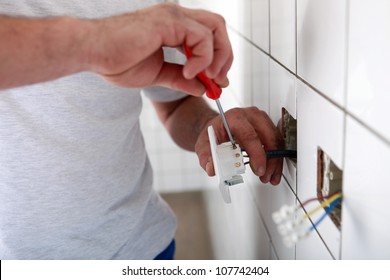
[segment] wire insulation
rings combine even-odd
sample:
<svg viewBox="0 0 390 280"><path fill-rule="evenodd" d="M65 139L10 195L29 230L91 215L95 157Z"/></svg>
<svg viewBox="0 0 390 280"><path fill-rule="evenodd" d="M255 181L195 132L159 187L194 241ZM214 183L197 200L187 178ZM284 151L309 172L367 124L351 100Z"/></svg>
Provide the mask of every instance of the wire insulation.
<svg viewBox="0 0 390 280"><path fill-rule="evenodd" d="M313 224L309 230L310 231L311 231L318 227L319 224L323 221L325 217L329 215L337 205L338 204L340 203L341 199L341 197L339 197L334 201L332 202L326 210L324 214L318 219L318 221Z"/></svg>
<svg viewBox="0 0 390 280"><path fill-rule="evenodd" d="M297 151L295 150L269 150L267 151L266 152L266 156L268 159L273 158L281 158L285 157L290 158L297 158ZM250 157L246 154L242 156L245 157ZM241 151L247 153L246 152L243 148Z"/></svg>
<svg viewBox="0 0 390 280"><path fill-rule="evenodd" d="M266 155L268 159L271 158L280 158L284 157L291 158L297 158L297 151L295 150L268 150L270 151L266 151Z"/></svg>
<svg viewBox="0 0 390 280"><path fill-rule="evenodd" d="M318 201L320 199L317 197L313 198L307 200L300 204L298 208L301 208L305 206L309 203L314 201ZM334 195L335 194L337 193L333 193L331 194L330 194L326 196L323 197L323 199L327 199Z"/></svg>
<svg viewBox="0 0 390 280"><path fill-rule="evenodd" d="M317 212L321 209L325 207L327 207L334 201L342 196L341 193L337 193L333 195L328 199L324 200L320 205L311 211L306 214L303 218L308 218L312 215Z"/></svg>

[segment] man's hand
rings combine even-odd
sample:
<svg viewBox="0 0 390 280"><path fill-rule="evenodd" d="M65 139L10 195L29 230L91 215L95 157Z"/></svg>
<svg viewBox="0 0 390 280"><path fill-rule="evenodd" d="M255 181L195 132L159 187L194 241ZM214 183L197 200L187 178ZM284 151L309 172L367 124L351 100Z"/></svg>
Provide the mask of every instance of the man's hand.
<svg viewBox="0 0 390 280"><path fill-rule="evenodd" d="M97 56L97 72L104 76L108 81L121 86L134 87L142 87L154 85L159 85L169 87L199 96L204 93L204 86L194 77L200 72L205 70L208 76L223 86L227 85L227 73L232 63L233 56L224 21L221 16L205 11L188 9L172 4L161 4L129 14L103 20L99 31L101 35ZM193 50L193 55L184 66L164 62L163 52L161 46L180 47L186 44Z"/></svg>
<svg viewBox="0 0 390 280"><path fill-rule="evenodd" d="M261 178L262 183L269 183L276 185L280 183L282 172L282 159L267 159L264 151L279 149L283 146L283 141L279 132L266 113L254 107L233 109L226 112L226 117L233 135L237 144L246 151L250 158L250 165L254 173ZM221 118L219 116L212 119L200 134L195 146L195 150L199 158L200 164L210 177L215 174L211 154L209 140L207 130L208 125L212 125L215 131L217 138L220 143L229 141L229 139Z"/></svg>
<svg viewBox="0 0 390 280"><path fill-rule="evenodd" d="M154 6L131 13L103 19L89 20L82 20L69 17L56 17L44 19L32 18L17 18L0 16L0 71L0 89L9 88L48 81L83 71L91 71L97 73L110 82L123 87L144 87L154 85L160 85L183 91L196 96L203 95L204 87L194 76L205 69L208 76L222 86L227 86L228 82L226 77L232 63L233 56L224 21L221 16L201 10L193 10L167 3ZM193 55L184 66L164 62L162 46L181 48L184 43L193 49Z"/></svg>
<svg viewBox="0 0 390 280"><path fill-rule="evenodd" d="M202 98L188 96L185 98L177 101L169 102L153 102L159 117L164 124L175 142L184 149L197 152L200 164L210 177L215 174L212 159L209 140L207 130L208 126L213 125L219 143L230 141L221 118L218 113L209 107L206 101ZM250 158L250 165L254 173L259 176L262 182L277 185L281 181L283 159L267 159L265 151L270 150L281 149L283 146L282 136L267 114L255 107L248 108L237 108L230 110L225 113L230 128L237 144L246 151Z"/></svg>

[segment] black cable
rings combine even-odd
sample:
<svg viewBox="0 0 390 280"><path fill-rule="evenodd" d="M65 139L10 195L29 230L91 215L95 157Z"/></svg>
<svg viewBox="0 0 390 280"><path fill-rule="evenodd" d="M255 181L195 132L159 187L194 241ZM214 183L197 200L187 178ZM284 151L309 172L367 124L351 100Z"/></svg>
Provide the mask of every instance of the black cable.
<svg viewBox="0 0 390 280"><path fill-rule="evenodd" d="M295 150L268 150L270 151L266 151L266 154L267 158L280 158L284 157L297 159L297 151ZM249 156L244 154L243 157L249 158ZM246 153L246 152L243 148L241 151Z"/></svg>
<svg viewBox="0 0 390 280"><path fill-rule="evenodd" d="M270 151L266 151L266 154L267 158L282 158L280 157L295 158L296 160L297 156L297 151L295 150L268 150Z"/></svg>

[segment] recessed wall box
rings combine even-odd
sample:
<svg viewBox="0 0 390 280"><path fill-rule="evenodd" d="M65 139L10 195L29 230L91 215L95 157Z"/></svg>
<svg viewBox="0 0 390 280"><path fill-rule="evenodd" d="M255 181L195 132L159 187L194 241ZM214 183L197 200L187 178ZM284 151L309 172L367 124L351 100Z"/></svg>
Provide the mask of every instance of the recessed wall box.
<svg viewBox="0 0 390 280"><path fill-rule="evenodd" d="M285 149L288 150L297 150L297 120L293 118L285 108L282 108L282 116L278 124L279 131L281 132L284 141ZM290 159L292 160L295 165L296 163L296 159Z"/></svg>
<svg viewBox="0 0 390 280"><path fill-rule="evenodd" d="M337 167L329 156L322 150L318 147L317 175L317 198L321 201L333 194L338 193L342 193L342 184L343 172ZM341 228L341 220L342 200L329 214L331 219L336 226L340 230Z"/></svg>

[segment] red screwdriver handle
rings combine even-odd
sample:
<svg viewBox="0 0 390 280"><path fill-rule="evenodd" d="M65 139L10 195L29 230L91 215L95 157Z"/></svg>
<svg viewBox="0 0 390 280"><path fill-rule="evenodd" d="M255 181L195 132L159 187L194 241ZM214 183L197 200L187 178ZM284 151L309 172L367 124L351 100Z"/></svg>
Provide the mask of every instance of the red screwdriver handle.
<svg viewBox="0 0 390 280"><path fill-rule="evenodd" d="M219 98L222 92L222 91L221 87L217 84L216 84L214 80L208 78L204 71L203 71L198 74L197 73L197 78L203 83L206 88L206 93L207 97L213 100L215 100ZM192 55L192 49L188 46L185 43L184 47L184 51L188 60Z"/></svg>

